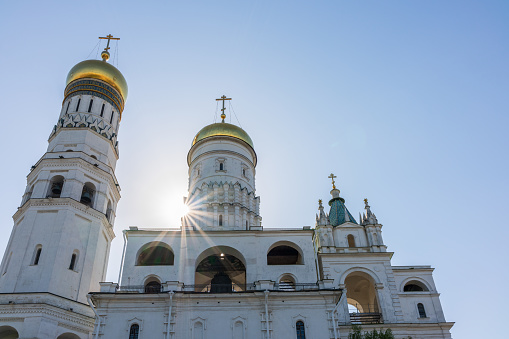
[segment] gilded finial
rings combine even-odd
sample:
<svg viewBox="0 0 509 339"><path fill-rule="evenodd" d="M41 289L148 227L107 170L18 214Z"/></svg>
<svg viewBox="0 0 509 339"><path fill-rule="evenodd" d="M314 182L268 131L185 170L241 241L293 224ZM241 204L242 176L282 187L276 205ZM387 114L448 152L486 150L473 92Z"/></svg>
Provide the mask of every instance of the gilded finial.
<svg viewBox="0 0 509 339"><path fill-rule="evenodd" d="M368 202L368 199L366 197L364 200L365 204L369 203Z"/></svg>
<svg viewBox="0 0 509 339"><path fill-rule="evenodd" d="M110 53L107 51L110 49L109 44L110 44L110 40L120 40L120 38L115 38L110 34L105 37L99 37L99 39L106 39L108 40L106 48L102 51L101 56L103 60L103 61L107 61L110 57Z"/></svg>
<svg viewBox="0 0 509 339"><path fill-rule="evenodd" d="M231 98L227 98L224 94L220 99L216 99L216 101L222 101L221 117L223 123L226 122L224 121L226 117L225 110L225 100L231 100Z"/></svg>
<svg viewBox="0 0 509 339"><path fill-rule="evenodd" d="M332 173L327 177L332 179L332 183L333 189L336 189L335 183L334 179L338 177L336 176Z"/></svg>

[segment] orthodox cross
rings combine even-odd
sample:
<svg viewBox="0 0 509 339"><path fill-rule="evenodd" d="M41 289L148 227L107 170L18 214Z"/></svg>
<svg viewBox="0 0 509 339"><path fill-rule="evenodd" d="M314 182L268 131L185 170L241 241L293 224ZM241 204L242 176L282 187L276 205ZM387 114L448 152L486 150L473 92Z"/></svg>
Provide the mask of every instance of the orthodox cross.
<svg viewBox="0 0 509 339"><path fill-rule="evenodd" d="M334 189L336 189L334 178L337 178L337 176L336 176L332 173L331 172L330 176L327 177L332 179L333 190Z"/></svg>
<svg viewBox="0 0 509 339"><path fill-rule="evenodd" d="M108 40L107 44L107 48L106 46L105 51L108 51L110 49L109 44L110 44L110 40L120 40L120 38L115 38L110 34L105 37L99 37L99 39L106 39Z"/></svg>
<svg viewBox="0 0 509 339"><path fill-rule="evenodd" d="M225 100L231 100L231 98L227 98L224 94L220 99L216 99L216 101L222 101L222 105L221 114L222 122L224 122L225 117L226 119L225 110Z"/></svg>

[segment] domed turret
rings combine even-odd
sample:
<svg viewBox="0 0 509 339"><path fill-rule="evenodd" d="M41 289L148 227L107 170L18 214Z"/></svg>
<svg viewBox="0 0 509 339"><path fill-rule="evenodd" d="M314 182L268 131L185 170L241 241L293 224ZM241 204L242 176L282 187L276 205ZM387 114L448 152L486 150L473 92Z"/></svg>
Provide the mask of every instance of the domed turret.
<svg viewBox="0 0 509 339"><path fill-rule="evenodd" d="M238 230L246 230L253 226L258 228L261 224L261 217L259 213L259 198L255 194L255 170L257 159L252 140L246 131L235 125L225 122L224 103L221 116L222 122L208 125L204 127L195 135L187 158L189 167L189 196L187 200L191 212L183 221L183 226L193 226L211 230L233 229ZM230 100L224 96L220 100ZM199 218L193 217L195 213Z"/></svg>
<svg viewBox="0 0 509 339"><path fill-rule="evenodd" d="M76 80L87 78L98 79L107 83L118 91L124 100L127 98L128 90L127 82L121 72L115 67L104 60L86 60L77 64L69 71L66 82L66 86Z"/></svg>

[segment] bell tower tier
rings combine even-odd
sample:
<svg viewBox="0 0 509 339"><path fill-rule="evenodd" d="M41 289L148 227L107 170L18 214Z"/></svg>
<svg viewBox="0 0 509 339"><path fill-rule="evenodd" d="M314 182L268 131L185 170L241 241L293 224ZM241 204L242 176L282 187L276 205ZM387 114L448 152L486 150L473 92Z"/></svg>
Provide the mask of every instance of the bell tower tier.
<svg viewBox="0 0 509 339"><path fill-rule="evenodd" d="M13 217L14 225L0 269L0 293L48 293L86 305L88 292L101 289L99 283L105 279L111 241L115 235L113 229L115 213L120 196L120 189L114 171L119 156L117 135L127 93L127 83L119 70L106 62L110 54L105 50L102 55L104 60L87 60L79 63L69 71L62 107L57 123L50 134L47 151L33 167L27 177L27 186L19 208Z"/></svg>
<svg viewBox="0 0 509 339"><path fill-rule="evenodd" d="M252 227L261 227L261 217L259 211L260 198L255 195L255 170L257 159L252 140L242 128L225 122L223 113L223 122L212 124L205 127L195 136L192 146L188 154L189 176L189 196L185 199L190 211L182 220L183 226L192 226L207 230L248 230Z"/></svg>

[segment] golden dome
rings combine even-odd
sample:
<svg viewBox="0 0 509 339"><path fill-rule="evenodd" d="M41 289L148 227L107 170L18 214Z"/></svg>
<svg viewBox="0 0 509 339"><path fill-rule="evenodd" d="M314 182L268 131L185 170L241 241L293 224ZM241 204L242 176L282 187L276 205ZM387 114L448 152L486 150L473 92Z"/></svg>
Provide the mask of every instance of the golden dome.
<svg viewBox="0 0 509 339"><path fill-rule="evenodd" d="M106 82L118 91L122 96L125 101L128 93L128 88L126 80L120 71L112 65L105 61L97 60L85 60L75 65L69 72L66 82L66 86L71 82L78 79L87 78L99 79Z"/></svg>
<svg viewBox="0 0 509 339"><path fill-rule="evenodd" d="M204 139L214 136L227 136L236 138L242 140L254 149L253 143L251 139L247 133L241 128L235 125L227 123L222 122L220 123L215 123L204 127L198 132L193 140L192 145L194 145L198 142Z"/></svg>

